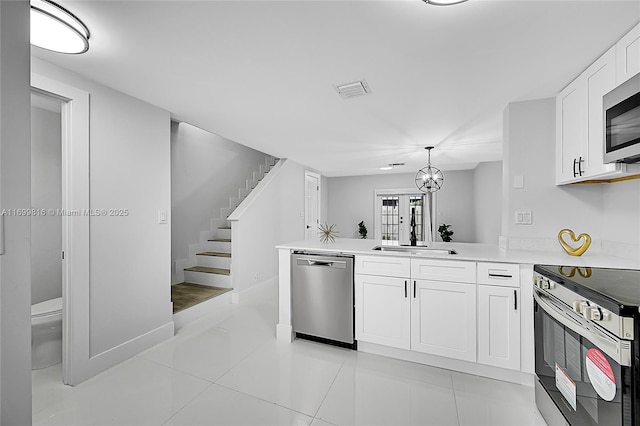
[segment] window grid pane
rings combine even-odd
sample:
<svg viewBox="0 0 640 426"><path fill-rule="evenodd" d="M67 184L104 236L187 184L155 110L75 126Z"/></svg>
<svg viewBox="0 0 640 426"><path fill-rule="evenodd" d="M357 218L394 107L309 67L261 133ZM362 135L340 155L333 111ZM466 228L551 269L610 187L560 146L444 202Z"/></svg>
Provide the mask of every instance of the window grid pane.
<svg viewBox="0 0 640 426"><path fill-rule="evenodd" d="M381 224L382 239L386 240L399 241L399 229L398 225L399 221L399 196L391 196L389 197L382 197Z"/></svg>

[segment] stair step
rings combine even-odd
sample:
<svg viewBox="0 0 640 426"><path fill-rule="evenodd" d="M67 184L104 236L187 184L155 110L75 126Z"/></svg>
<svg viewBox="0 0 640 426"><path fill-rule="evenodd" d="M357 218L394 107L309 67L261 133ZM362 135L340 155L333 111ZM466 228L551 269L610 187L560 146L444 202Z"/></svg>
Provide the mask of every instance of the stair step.
<svg viewBox="0 0 640 426"><path fill-rule="evenodd" d="M230 243L231 241L231 239L221 238L212 238L214 239L210 239L207 241L214 242L223 242Z"/></svg>
<svg viewBox="0 0 640 426"><path fill-rule="evenodd" d="M186 271L195 272L199 272L212 274L225 275L230 275L230 271L231 270L227 269L208 267L199 266L196 266L187 268L183 269Z"/></svg>
<svg viewBox="0 0 640 426"><path fill-rule="evenodd" d="M231 253L221 252L212 252L209 251L205 252L200 252L195 254L198 256L207 256L226 257L231 257Z"/></svg>

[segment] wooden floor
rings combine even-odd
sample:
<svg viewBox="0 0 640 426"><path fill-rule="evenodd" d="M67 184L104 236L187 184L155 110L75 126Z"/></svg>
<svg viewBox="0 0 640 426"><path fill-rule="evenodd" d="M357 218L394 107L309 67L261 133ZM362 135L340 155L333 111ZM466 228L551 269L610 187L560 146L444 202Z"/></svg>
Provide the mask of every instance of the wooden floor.
<svg viewBox="0 0 640 426"><path fill-rule="evenodd" d="M210 299L214 297L219 296L233 289L189 283L181 283L171 286L171 299L173 303L173 313L176 313Z"/></svg>

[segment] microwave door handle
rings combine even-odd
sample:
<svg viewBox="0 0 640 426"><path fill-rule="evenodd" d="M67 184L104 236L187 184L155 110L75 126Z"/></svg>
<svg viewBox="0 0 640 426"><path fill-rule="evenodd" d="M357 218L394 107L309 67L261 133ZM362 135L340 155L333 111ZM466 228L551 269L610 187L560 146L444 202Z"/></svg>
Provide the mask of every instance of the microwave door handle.
<svg viewBox="0 0 640 426"><path fill-rule="evenodd" d="M544 296L540 295L538 291L534 291L534 299L546 313L562 325L592 342L601 350L611 357L619 364L623 366L631 366L631 350L630 345L626 342L621 342L590 328L586 328L582 321L572 317L573 311L569 311L554 305L544 300Z"/></svg>

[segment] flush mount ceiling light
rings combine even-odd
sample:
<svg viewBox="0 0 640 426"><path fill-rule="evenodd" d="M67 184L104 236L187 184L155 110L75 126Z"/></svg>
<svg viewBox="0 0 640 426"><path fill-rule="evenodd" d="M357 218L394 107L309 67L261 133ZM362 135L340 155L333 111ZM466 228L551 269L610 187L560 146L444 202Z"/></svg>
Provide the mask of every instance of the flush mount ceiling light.
<svg viewBox="0 0 640 426"><path fill-rule="evenodd" d="M30 38L31 44L45 49L61 53L72 54L80 54L86 52L89 47L88 40L90 36L89 30L80 19L63 7L49 0L31 0L30 27Z"/></svg>
<svg viewBox="0 0 640 426"><path fill-rule="evenodd" d="M433 5L444 6L449 5L453 5L465 2L466 0L423 0L425 3Z"/></svg>
<svg viewBox="0 0 640 426"><path fill-rule="evenodd" d="M430 151L435 147L430 146L424 148L428 150L428 161L427 166L418 171L415 178L415 184L420 191L427 193L435 192L440 189L443 183L444 179L443 173L438 169L431 166L430 157Z"/></svg>

